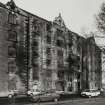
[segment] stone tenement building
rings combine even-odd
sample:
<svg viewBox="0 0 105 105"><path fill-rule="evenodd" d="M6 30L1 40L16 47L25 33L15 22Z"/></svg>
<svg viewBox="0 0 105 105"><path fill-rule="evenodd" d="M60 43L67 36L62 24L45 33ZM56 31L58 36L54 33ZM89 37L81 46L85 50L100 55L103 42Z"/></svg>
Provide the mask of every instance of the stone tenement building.
<svg viewBox="0 0 105 105"><path fill-rule="evenodd" d="M100 63L98 63L98 58L100 57L100 53L98 54L95 53L95 50L91 50L91 43L89 45L90 39L85 39L77 34L69 30L66 26L61 16L61 14L59 14L59 16L55 18L53 22L44 19L19 8L16 6L13 0L12 0L5 5L1 3L0 4L0 90L1 96L9 90L13 90L16 89L21 90L25 90L25 91L32 88L32 87L36 85L39 89L43 90L50 89L62 90L68 92L77 92L83 89L94 87L87 84L92 84L92 82L97 83L98 88L100 88L101 80L97 78L98 82L97 82L95 78L94 80L90 81L90 77L92 77L92 75L96 75L101 76L100 71L101 70ZM92 58L93 54L94 54L98 55L93 58ZM90 63L90 59L92 59L92 61L91 65ZM97 72L92 74L93 70ZM94 41L93 48L95 46L95 42ZM97 59L97 63L94 59ZM89 69L94 67L95 65L94 69Z"/></svg>
<svg viewBox="0 0 105 105"><path fill-rule="evenodd" d="M102 69L101 65L102 67L101 62L101 51L97 45L96 45L94 37L89 37L88 39L87 37L86 44L86 53L87 51L86 58L86 65L87 63L86 68L86 72L88 73L85 73L89 75L86 76L86 87L90 88L91 89L101 89L102 85L102 76L101 67Z"/></svg>
<svg viewBox="0 0 105 105"><path fill-rule="evenodd" d="M105 51L103 47L102 56L102 86L101 86L104 90L105 88Z"/></svg>

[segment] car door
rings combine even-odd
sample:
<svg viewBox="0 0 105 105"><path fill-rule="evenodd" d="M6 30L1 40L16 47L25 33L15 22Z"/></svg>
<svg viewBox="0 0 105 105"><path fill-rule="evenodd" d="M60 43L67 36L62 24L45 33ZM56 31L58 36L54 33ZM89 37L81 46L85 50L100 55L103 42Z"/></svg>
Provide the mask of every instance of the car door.
<svg viewBox="0 0 105 105"><path fill-rule="evenodd" d="M50 101L51 99L52 98L50 94L46 93L47 94L40 95L40 101Z"/></svg>
<svg viewBox="0 0 105 105"><path fill-rule="evenodd" d="M92 92L92 96L96 96L96 91L94 90L92 91L90 92Z"/></svg>

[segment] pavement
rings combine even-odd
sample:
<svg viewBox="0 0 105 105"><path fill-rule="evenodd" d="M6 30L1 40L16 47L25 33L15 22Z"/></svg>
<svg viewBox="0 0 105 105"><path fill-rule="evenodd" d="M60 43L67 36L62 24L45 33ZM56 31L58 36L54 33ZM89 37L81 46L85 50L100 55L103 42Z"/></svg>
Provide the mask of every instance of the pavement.
<svg viewBox="0 0 105 105"><path fill-rule="evenodd" d="M23 102L28 103L29 103L29 98L27 97L19 97L21 98L17 97L19 98L14 97L10 99L11 98L5 97L0 97L0 105L6 105L6 103L13 103L11 102L20 103L25 103Z"/></svg>

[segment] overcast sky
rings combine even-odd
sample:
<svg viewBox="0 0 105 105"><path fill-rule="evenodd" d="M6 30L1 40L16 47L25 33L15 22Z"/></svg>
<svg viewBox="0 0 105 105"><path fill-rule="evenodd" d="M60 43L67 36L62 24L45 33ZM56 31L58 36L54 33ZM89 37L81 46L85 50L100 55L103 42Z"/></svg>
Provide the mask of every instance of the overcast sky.
<svg viewBox="0 0 105 105"><path fill-rule="evenodd" d="M41 17L46 19L50 21L54 21L53 20L57 15L58 17L59 12L60 12L64 20L67 27L71 30L77 33L81 34L81 30L85 30L88 31L88 29L91 30L93 30L94 24L94 19L95 21L94 15L98 13L99 10L102 3L103 2L105 2L105 0L14 0L17 6L30 12ZM0 0L0 2L5 3L10 0Z"/></svg>

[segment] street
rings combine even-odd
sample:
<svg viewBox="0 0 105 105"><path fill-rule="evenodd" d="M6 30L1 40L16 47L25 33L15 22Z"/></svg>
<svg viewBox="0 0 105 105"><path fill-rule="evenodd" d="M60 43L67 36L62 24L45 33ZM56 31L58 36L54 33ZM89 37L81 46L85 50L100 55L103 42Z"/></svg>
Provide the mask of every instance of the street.
<svg viewBox="0 0 105 105"><path fill-rule="evenodd" d="M1 105L105 105L105 98L79 98L75 99L72 99L66 100L55 102L44 102L38 103L24 102L26 101L22 102L15 102L15 101L3 104L0 104Z"/></svg>

